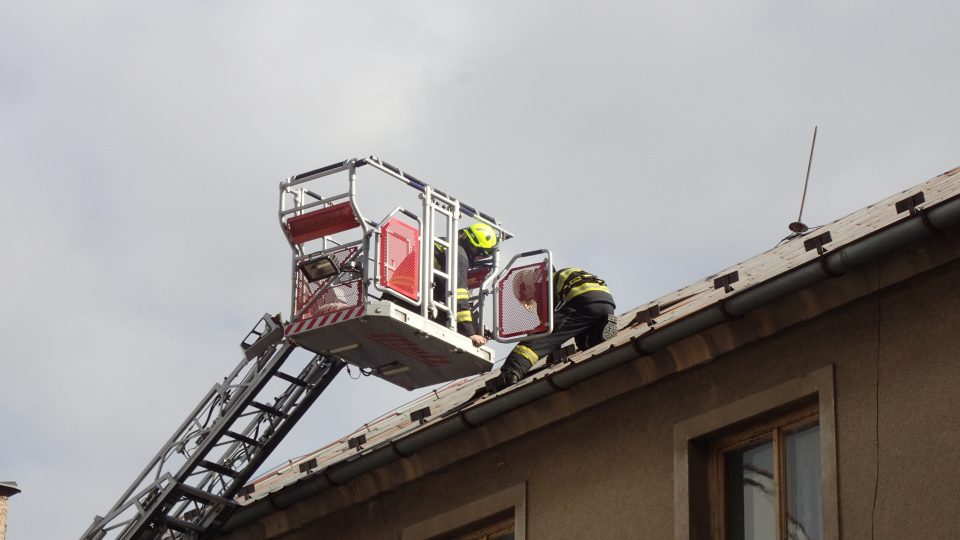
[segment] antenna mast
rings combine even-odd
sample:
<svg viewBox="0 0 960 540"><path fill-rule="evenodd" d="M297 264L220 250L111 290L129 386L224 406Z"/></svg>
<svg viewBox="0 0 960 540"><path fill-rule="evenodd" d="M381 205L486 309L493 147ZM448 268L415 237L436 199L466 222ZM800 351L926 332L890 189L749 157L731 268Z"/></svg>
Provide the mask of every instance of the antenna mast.
<svg viewBox="0 0 960 540"><path fill-rule="evenodd" d="M788 227L790 231L799 234L807 231L810 228L802 222L802 217L808 185L817 134L817 126L815 126L812 140L810 153L808 161L808 166L805 177L804 186L799 213L797 221L789 224Z"/></svg>

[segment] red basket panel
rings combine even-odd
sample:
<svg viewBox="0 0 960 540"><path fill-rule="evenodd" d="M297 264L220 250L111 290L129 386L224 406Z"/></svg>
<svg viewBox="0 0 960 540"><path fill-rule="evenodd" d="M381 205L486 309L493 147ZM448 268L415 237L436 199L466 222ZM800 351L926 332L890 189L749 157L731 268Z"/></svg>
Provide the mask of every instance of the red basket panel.
<svg viewBox="0 0 960 540"><path fill-rule="evenodd" d="M543 333L549 328L549 273L547 261L538 263L512 268L501 280L498 287L498 337L505 338Z"/></svg>
<svg viewBox="0 0 960 540"><path fill-rule="evenodd" d="M350 204L346 202L337 204L290 218L286 224L293 242L298 244L347 230L359 226L359 222L356 217Z"/></svg>
<svg viewBox="0 0 960 540"><path fill-rule="evenodd" d="M480 288L485 280L492 270L492 267L488 266L480 266L482 267L468 270L467 285L470 290Z"/></svg>
<svg viewBox="0 0 960 540"><path fill-rule="evenodd" d="M362 302L363 298L362 280L357 279L336 285L327 289L318 300L314 303L301 315L300 320L358 305ZM328 280L323 280L311 283L307 281L301 272L296 271L296 285L295 310L299 311L313 296L316 292L326 284ZM339 267L357 251L357 247L350 247L329 253Z"/></svg>
<svg viewBox="0 0 960 540"><path fill-rule="evenodd" d="M420 249L420 234L417 228L397 218L393 218L382 227L380 238L380 270L381 282L384 287L416 302L420 300L420 291L419 259Z"/></svg>

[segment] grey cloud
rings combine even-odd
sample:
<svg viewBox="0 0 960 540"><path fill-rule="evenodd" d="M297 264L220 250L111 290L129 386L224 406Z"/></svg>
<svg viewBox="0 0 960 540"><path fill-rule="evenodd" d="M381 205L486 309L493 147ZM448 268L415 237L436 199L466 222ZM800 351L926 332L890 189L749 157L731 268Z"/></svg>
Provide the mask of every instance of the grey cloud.
<svg viewBox="0 0 960 540"><path fill-rule="evenodd" d="M582 265L608 278L625 310L773 246L796 217L813 124L821 126L804 221L821 224L958 165L954 22L960 7L938 2L846 4L831 2L524 2L366 3L332 7L304 1L275 6L252 2L170 2L150 7L126 2L34 3L5 1L0 10L0 164L3 172L0 205L3 360L0 388L8 403L0 419L3 436L17 442L0 446L1 476L18 481L25 491L11 501L10 538L74 538L114 500L200 396L238 361L237 343L260 313L289 310L288 251L275 220L276 185L283 177L344 158L375 153L502 219L517 236L509 250L551 247L561 264ZM270 460L270 467L335 439L416 395L376 381L340 379ZM369 196L373 206L392 207L393 196ZM59 520L47 520L50 505L64 510Z"/></svg>

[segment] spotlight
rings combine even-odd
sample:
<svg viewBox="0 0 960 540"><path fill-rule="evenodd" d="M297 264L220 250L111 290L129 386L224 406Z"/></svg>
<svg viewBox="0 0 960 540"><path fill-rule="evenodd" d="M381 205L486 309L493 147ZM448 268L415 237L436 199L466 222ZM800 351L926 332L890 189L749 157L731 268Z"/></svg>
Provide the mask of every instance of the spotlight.
<svg viewBox="0 0 960 540"><path fill-rule="evenodd" d="M301 262L298 267L308 281L312 283L318 281L334 276L340 273L338 266L334 260L328 256L318 258Z"/></svg>

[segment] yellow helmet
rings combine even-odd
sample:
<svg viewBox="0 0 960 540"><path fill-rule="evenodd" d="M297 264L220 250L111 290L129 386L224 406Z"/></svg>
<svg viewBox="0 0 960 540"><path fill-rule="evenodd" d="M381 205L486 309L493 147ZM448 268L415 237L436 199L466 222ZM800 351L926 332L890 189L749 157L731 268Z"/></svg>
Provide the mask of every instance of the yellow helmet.
<svg viewBox="0 0 960 540"><path fill-rule="evenodd" d="M486 250L494 248L498 242L496 231L489 225L485 223L476 223L462 230L462 231L470 243L474 246L481 249Z"/></svg>

